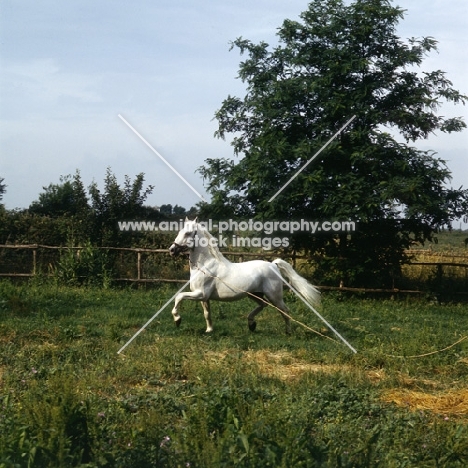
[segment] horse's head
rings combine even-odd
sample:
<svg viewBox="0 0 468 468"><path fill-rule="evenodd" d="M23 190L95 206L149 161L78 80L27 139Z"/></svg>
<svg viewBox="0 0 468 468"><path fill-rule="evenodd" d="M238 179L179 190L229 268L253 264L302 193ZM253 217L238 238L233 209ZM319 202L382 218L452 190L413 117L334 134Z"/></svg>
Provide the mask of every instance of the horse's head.
<svg viewBox="0 0 468 468"><path fill-rule="evenodd" d="M195 237L197 234L197 217L191 222L186 216L184 227L178 234L176 238L170 247L169 250L170 255L175 257L182 253L187 251L193 249L195 242Z"/></svg>

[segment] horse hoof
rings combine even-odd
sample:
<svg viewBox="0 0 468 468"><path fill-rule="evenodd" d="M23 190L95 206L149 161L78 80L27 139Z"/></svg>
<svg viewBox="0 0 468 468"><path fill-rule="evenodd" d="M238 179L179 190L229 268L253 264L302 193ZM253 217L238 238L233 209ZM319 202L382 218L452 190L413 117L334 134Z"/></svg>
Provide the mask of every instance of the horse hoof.
<svg viewBox="0 0 468 468"><path fill-rule="evenodd" d="M180 318L176 320L175 323L177 327L179 327L181 323L182 319L183 318Z"/></svg>
<svg viewBox="0 0 468 468"><path fill-rule="evenodd" d="M256 329L257 324L254 320L253 322L249 322L248 325L250 331L254 332Z"/></svg>

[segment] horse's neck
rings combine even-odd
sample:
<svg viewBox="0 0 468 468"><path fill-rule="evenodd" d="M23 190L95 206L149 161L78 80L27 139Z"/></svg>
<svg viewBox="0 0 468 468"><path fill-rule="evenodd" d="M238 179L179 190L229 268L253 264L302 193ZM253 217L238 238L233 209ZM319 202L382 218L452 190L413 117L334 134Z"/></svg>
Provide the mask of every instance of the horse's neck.
<svg viewBox="0 0 468 468"><path fill-rule="evenodd" d="M219 259L210 251L209 247L204 247L198 246L191 251L189 259L191 268L202 268L203 266L216 265L223 263L230 263L219 251Z"/></svg>
<svg viewBox="0 0 468 468"><path fill-rule="evenodd" d="M193 249L190 254L190 263L193 264L204 264L211 261L215 259L216 258L212 255L207 247L198 247L194 249Z"/></svg>

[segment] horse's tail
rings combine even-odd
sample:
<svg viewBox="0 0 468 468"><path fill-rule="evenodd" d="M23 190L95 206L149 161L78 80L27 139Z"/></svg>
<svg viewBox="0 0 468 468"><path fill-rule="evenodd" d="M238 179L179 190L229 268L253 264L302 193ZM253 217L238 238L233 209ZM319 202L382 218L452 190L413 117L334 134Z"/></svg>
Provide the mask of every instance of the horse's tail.
<svg viewBox="0 0 468 468"><path fill-rule="evenodd" d="M276 265L280 271L282 275L287 277L290 281L291 284L306 300L314 305L320 305L320 291L317 289L304 278L299 275L292 267L289 263L281 259L275 259L272 263Z"/></svg>

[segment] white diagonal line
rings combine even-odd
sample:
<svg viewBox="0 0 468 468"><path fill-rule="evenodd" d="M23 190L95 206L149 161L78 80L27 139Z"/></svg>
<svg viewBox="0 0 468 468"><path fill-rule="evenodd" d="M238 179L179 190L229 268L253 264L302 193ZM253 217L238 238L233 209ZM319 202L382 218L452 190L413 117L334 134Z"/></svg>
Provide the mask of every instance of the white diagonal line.
<svg viewBox="0 0 468 468"><path fill-rule="evenodd" d="M355 115L350 119L330 138L325 145L324 145L314 154L310 160L306 163L286 182L267 202L272 202L295 178L322 152L349 124L355 119L356 115Z"/></svg>
<svg viewBox="0 0 468 468"><path fill-rule="evenodd" d="M160 310L149 319L131 338L117 353L118 354L119 354L138 336L156 317L174 300L177 295L185 289L192 279L186 282L183 287L178 290L160 309Z"/></svg>
<svg viewBox="0 0 468 468"><path fill-rule="evenodd" d="M273 265L270 265L270 267L275 274L297 295L299 299L300 299L329 327L335 334L337 336L346 344L353 353L357 353L357 350L332 326L328 323L324 317L317 311L315 309L312 305L307 302L303 296L290 284L278 273Z"/></svg>
<svg viewBox="0 0 468 468"><path fill-rule="evenodd" d="M130 124L123 118L121 114L118 114L118 117L138 136L164 163L184 182L201 200L206 202L205 198L177 171L150 143Z"/></svg>

